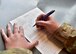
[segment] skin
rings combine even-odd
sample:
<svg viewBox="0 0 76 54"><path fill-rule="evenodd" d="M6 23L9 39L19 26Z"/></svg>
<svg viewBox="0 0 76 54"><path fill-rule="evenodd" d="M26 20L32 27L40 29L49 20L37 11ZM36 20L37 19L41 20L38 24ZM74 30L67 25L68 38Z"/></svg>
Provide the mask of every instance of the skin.
<svg viewBox="0 0 76 54"><path fill-rule="evenodd" d="M27 41L27 40L24 36L24 31L22 27L20 26L19 28L16 23L15 23L13 27L15 27L12 29L14 29L13 33L10 26L10 24L8 24L6 30L7 28L7 35L4 31L4 29L1 29L1 33L4 40L5 45L6 49L19 48L24 48L31 49L37 45L38 43L38 41L35 41L31 43Z"/></svg>
<svg viewBox="0 0 76 54"><path fill-rule="evenodd" d="M42 26L45 30L46 28L46 31L49 31L47 32L52 33L59 28L59 23L51 16L48 17L46 21L41 20L42 18L45 14L42 14L38 16L36 20L36 25L37 23L36 27L39 29L42 29Z"/></svg>

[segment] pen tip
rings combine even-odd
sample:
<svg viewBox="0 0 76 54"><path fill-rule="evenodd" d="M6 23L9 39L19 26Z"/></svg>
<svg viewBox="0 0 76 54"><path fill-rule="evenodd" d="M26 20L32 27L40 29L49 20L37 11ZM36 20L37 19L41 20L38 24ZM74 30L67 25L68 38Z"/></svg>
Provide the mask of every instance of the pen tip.
<svg viewBox="0 0 76 54"><path fill-rule="evenodd" d="M51 10L54 12L55 12L55 10Z"/></svg>
<svg viewBox="0 0 76 54"><path fill-rule="evenodd" d="M34 24L33 27L35 26Z"/></svg>

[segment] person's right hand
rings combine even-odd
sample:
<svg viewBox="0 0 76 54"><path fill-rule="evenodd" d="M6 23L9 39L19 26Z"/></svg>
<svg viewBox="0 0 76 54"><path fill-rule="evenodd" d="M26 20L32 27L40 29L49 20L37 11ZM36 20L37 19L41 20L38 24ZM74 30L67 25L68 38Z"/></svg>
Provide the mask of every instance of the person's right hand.
<svg viewBox="0 0 76 54"><path fill-rule="evenodd" d="M42 18L45 14L42 14L38 16L36 20L36 25L37 23L36 27L40 29L43 29L40 27L42 27L48 31L49 33L53 33L57 28L58 30L59 24L52 16L49 16L46 21L41 20Z"/></svg>

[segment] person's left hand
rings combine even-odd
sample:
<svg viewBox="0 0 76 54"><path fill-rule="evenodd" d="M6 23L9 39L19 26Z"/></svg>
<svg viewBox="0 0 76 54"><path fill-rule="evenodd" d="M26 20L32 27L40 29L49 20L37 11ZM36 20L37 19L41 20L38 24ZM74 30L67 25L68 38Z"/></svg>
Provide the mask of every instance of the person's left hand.
<svg viewBox="0 0 76 54"><path fill-rule="evenodd" d="M14 24L14 31L13 33L9 24L8 23L7 30L7 34L5 33L3 29L1 29L1 33L3 37L5 44L6 49L17 48L26 48L31 49L37 45L38 43L38 41L35 41L31 43L27 41L27 40L24 36L24 32L22 27L21 26L18 28L17 24Z"/></svg>

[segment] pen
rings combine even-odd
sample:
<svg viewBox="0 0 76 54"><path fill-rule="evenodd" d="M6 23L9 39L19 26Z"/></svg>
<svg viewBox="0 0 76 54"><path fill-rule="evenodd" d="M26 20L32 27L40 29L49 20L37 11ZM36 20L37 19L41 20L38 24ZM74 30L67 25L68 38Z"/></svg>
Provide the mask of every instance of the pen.
<svg viewBox="0 0 76 54"><path fill-rule="evenodd" d="M46 21L46 20L48 17L49 16L55 12L55 10L53 10L51 11L42 17L44 18L40 19L45 21ZM36 24L33 25L33 26L34 27Z"/></svg>

